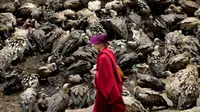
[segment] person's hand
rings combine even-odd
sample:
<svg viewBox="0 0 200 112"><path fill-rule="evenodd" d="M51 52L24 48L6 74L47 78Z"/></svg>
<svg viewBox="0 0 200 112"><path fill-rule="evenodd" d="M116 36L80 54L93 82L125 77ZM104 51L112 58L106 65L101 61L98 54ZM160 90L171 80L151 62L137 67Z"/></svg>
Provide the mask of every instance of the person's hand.
<svg viewBox="0 0 200 112"><path fill-rule="evenodd" d="M97 72L96 66L94 64L94 66L90 71L92 78L95 78L95 76Z"/></svg>
<svg viewBox="0 0 200 112"><path fill-rule="evenodd" d="M92 81L93 86L96 87L95 80L94 78Z"/></svg>

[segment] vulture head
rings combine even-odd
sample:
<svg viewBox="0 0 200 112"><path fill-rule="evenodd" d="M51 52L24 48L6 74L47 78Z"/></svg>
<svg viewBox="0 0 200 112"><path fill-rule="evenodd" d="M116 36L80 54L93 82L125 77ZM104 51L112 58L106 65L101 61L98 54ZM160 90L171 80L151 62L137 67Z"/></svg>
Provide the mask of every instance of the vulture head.
<svg viewBox="0 0 200 112"><path fill-rule="evenodd" d="M66 83L64 84L62 89L65 94L68 94L70 85L70 83Z"/></svg>

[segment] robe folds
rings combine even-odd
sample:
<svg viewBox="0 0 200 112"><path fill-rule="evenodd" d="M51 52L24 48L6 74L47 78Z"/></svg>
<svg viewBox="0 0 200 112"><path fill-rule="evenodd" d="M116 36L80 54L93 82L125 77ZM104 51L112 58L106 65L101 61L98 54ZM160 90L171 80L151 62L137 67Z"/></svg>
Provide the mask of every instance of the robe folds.
<svg viewBox="0 0 200 112"><path fill-rule="evenodd" d="M96 91L95 103L94 107L93 112L125 112L125 105L121 95L122 89L122 79L117 69L117 64L115 55L112 50L111 50L107 47L106 47L99 53L97 63L97 73L95 79Z"/></svg>

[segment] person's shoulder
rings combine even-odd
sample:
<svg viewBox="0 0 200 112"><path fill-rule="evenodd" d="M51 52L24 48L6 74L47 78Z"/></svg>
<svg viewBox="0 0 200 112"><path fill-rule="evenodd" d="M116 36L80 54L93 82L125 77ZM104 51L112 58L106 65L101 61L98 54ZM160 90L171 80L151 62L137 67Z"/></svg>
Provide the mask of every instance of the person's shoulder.
<svg viewBox="0 0 200 112"><path fill-rule="evenodd" d="M108 58L108 55L105 53L101 53L100 58Z"/></svg>
<svg viewBox="0 0 200 112"><path fill-rule="evenodd" d="M108 54L104 53L101 53L100 58L99 56L100 61L101 59L106 60L104 59L109 59L109 58Z"/></svg>

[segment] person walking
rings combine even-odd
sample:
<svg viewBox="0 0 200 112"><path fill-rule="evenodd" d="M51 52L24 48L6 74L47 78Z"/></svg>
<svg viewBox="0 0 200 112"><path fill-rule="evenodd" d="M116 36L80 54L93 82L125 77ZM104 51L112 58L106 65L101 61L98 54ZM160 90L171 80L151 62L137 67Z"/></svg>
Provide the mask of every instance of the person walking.
<svg viewBox="0 0 200 112"><path fill-rule="evenodd" d="M118 69L118 66L116 61L116 57L114 53L111 49L108 48L108 35L106 34L100 34L102 35L97 35L90 38L90 44L93 44L95 48L99 51L99 53L97 61L97 72L95 78L96 94L95 98L95 102L93 112L125 112L125 106L121 93L123 89L122 88L122 78Z"/></svg>

